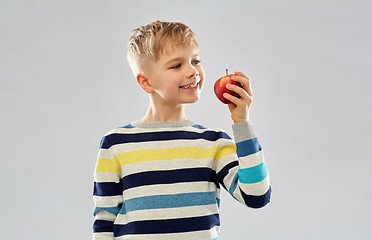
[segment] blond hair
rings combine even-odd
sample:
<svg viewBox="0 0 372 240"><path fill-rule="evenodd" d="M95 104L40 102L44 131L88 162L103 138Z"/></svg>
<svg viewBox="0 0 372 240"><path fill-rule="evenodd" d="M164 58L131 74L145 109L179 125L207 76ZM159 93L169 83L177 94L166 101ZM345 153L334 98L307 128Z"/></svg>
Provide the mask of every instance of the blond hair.
<svg viewBox="0 0 372 240"><path fill-rule="evenodd" d="M195 35L191 29L185 24L177 22L164 22L159 20L140 27L133 30L133 34L130 38L127 45L127 60L135 76L151 61L155 61L158 60L159 56L165 52L169 51L178 46L189 46L199 48Z"/></svg>

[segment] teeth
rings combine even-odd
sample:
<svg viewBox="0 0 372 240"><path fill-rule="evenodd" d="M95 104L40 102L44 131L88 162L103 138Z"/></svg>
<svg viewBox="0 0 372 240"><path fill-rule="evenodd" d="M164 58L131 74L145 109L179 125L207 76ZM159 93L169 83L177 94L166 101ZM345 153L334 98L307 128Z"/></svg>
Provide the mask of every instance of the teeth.
<svg viewBox="0 0 372 240"><path fill-rule="evenodd" d="M195 85L189 85L181 87L182 88L192 88L196 87L198 83L193 84Z"/></svg>

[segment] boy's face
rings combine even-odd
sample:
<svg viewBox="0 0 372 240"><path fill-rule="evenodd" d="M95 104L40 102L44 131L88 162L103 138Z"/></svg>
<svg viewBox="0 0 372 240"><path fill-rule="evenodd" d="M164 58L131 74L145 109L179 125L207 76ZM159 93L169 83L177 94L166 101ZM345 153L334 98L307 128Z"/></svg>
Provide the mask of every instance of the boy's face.
<svg viewBox="0 0 372 240"><path fill-rule="evenodd" d="M200 63L199 50L192 47L181 46L173 48L172 51L164 51L156 62L150 63L150 70L148 75L148 79L150 83L154 88L153 96L158 103L165 104L176 104L193 103L199 100L201 90L203 85L205 73Z"/></svg>

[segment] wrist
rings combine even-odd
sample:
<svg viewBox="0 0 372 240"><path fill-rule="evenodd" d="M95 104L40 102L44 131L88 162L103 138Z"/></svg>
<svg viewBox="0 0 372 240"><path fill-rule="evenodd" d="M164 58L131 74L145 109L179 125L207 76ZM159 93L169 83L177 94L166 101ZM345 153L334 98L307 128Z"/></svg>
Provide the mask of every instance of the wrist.
<svg viewBox="0 0 372 240"><path fill-rule="evenodd" d="M248 119L248 121L241 123L234 124L232 125L232 129L234 134L235 140L236 143L251 139L256 137L256 135L252 125L250 121Z"/></svg>
<svg viewBox="0 0 372 240"><path fill-rule="evenodd" d="M232 119L235 125L236 124L246 122L249 120L248 118L246 119Z"/></svg>

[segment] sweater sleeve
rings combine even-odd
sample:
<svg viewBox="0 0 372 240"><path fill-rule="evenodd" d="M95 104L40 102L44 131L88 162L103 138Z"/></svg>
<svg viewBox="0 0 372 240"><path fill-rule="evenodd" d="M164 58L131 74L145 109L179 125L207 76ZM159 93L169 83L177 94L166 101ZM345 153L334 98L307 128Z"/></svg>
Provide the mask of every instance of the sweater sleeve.
<svg viewBox="0 0 372 240"><path fill-rule="evenodd" d="M267 166L264 160L263 151L259 143L251 123L249 121L232 125L235 138L235 142L232 140L226 140L224 144L220 149L218 155L223 157L217 160L217 178L220 184L237 200L248 207L255 208L259 208L263 207L270 202L271 190ZM232 152L229 149L235 145L237 150ZM223 151L228 152L230 154L223 153Z"/></svg>
<svg viewBox="0 0 372 240"><path fill-rule="evenodd" d="M95 206L93 214L94 215L93 232L93 240L114 240L113 229L114 221L121 208L123 201L121 179L121 170L119 162L109 150L110 144L108 138L104 137L102 140L98 155L94 177L94 184L93 197Z"/></svg>

